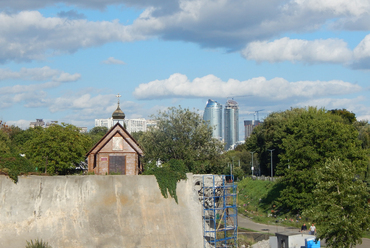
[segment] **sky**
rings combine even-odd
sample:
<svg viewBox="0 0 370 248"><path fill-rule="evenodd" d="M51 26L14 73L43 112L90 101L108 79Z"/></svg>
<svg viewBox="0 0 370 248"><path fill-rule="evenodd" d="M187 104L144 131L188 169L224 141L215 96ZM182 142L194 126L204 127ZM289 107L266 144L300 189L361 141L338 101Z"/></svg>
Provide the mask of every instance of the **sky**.
<svg viewBox="0 0 370 248"><path fill-rule="evenodd" d="M358 120L370 120L369 82L370 76L370 0L140 0L1 0L0 5L0 119L8 124L28 128L30 122L39 119L69 123L77 126L93 128L95 119L110 118L117 105L117 94L121 94L120 105L127 118L147 118L171 106L193 109L202 114L208 99L212 99L224 105L228 99L233 99L240 104L240 137L244 137L243 121L257 119L256 112L261 120L271 112L282 111L295 107L314 106L327 109L346 109L355 113Z"/></svg>

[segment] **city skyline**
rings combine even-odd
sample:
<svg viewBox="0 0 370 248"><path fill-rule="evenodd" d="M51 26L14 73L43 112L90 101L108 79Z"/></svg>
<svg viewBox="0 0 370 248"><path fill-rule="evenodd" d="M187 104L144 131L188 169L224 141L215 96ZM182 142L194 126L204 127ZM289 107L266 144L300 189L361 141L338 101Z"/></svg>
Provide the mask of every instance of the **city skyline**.
<svg viewBox="0 0 370 248"><path fill-rule="evenodd" d="M242 132L243 120L253 120L255 111L266 109L258 113L261 120L273 111L284 111L293 107L315 106L330 109L346 109L354 113L359 120L370 120L369 74L370 70L370 3L366 0L343 1L281 0L241 1L176 0L172 1L116 0L89 1L84 0L30 0L26 1L0 1L0 8L0 98L0 120L10 125L15 125L25 128L37 119L67 123L92 129L95 119L108 118L116 108L116 94L121 94L121 108L128 119L144 118L148 119L159 110L172 106L194 109L202 115L206 101L212 99L222 104L231 98L239 103L239 124Z"/></svg>

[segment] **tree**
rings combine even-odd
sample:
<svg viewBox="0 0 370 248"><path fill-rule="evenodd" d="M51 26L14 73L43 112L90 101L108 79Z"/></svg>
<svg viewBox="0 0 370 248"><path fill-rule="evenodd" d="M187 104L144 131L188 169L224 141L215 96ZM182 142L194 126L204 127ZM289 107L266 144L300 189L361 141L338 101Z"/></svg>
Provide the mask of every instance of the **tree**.
<svg viewBox="0 0 370 248"><path fill-rule="evenodd" d="M26 157L29 158L39 169L47 167L48 173L53 174L55 173L60 174L68 174L71 170L73 171L78 163L84 160L85 155L91 145L91 139L87 136L80 133L78 128L72 125L62 123L62 125L53 125L45 129L34 129L35 134L32 139L28 140L25 145L26 153Z"/></svg>
<svg viewBox="0 0 370 248"><path fill-rule="evenodd" d="M255 149L260 156L263 155L265 160L261 156L261 163L266 161L266 149L275 149L273 159L275 164L274 169L277 175L283 176L281 182L284 187L278 200L278 205L283 209L298 212L308 207L313 203L312 192L317 182L314 180L313 175L318 168L322 167L327 159L335 157L340 158L343 162L351 161L357 173L363 175L367 165L368 161L365 150L361 149L361 143L358 138L358 133L354 126L340 116L329 113L324 109L319 109L312 107L287 110L280 113L274 113L267 117L261 127L257 127L250 140L247 141L249 149Z"/></svg>
<svg viewBox="0 0 370 248"><path fill-rule="evenodd" d="M172 159L183 160L189 171L196 171L203 166L207 171L212 169L212 163L218 158L222 151L223 147L222 143L216 139L212 138L212 130L202 118L200 115L187 109L171 107L164 111L160 111L157 116L153 117L157 122L157 127L146 132L141 136L139 143L142 147L144 151L144 162L157 161L165 163Z"/></svg>
<svg viewBox="0 0 370 248"><path fill-rule="evenodd" d="M16 146L16 145L11 138L14 138L14 135L19 133L23 130L13 126L11 127L1 128L0 131L0 171L6 174L16 182L18 181L18 174L25 173L34 171L34 168L28 160L20 155L19 151Z"/></svg>
<svg viewBox="0 0 370 248"><path fill-rule="evenodd" d="M235 178L235 180L237 179L241 179L245 176L247 175L251 175L252 158L252 154L248 151L242 145L238 145L237 149L228 151L222 154L222 162L225 166L223 171L222 173L227 175L231 174L230 169L230 167L225 165L229 165L233 164L233 174ZM259 162L255 158L254 163L254 167Z"/></svg>
<svg viewBox="0 0 370 248"><path fill-rule="evenodd" d="M10 140L8 134L1 129L0 130L0 154L5 154L10 152Z"/></svg>
<svg viewBox="0 0 370 248"><path fill-rule="evenodd" d="M355 121L356 123L356 118L355 114L345 109L332 109L334 110L330 110L327 112L341 116L344 120L348 121L348 123L353 124Z"/></svg>
<svg viewBox="0 0 370 248"><path fill-rule="evenodd" d="M315 189L313 193L315 200L314 207L305 214L312 216L318 227L318 238L325 239L328 247L342 248L355 247L356 243L361 243L362 234L370 226L370 208L368 203L369 195L367 191L366 184L356 178L356 167L349 162L343 162L338 158L327 160L324 166L318 169L315 174L317 182Z"/></svg>
<svg viewBox="0 0 370 248"><path fill-rule="evenodd" d="M106 127L95 127L90 130L89 131L86 135L90 137L91 139L91 146L95 145L108 131L108 128Z"/></svg>

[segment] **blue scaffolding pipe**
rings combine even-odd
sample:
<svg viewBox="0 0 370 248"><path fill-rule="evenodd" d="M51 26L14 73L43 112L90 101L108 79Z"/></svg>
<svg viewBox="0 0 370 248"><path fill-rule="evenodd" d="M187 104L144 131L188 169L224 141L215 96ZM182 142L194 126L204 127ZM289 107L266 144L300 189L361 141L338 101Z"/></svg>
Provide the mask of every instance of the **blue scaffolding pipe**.
<svg viewBox="0 0 370 248"><path fill-rule="evenodd" d="M234 184L233 176L217 175L203 175L203 198L202 202L203 210L203 226L204 248L213 247L236 247L237 239L237 207L236 203L237 193L237 185ZM205 180L212 179L212 185L206 185ZM215 177L220 179L219 185L215 185L217 184ZM212 204L207 204L205 200L210 200ZM227 176L231 179L229 183L227 183Z"/></svg>

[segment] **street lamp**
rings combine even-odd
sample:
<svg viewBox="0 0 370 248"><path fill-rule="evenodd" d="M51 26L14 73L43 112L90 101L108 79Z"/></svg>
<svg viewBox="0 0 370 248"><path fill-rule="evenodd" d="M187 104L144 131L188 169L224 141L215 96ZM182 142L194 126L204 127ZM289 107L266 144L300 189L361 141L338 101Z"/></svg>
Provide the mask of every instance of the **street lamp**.
<svg viewBox="0 0 370 248"><path fill-rule="evenodd" d="M252 154L252 169L251 167L252 173L252 177L253 175L254 166L253 163L253 155L255 152L254 150L253 152L249 152Z"/></svg>
<svg viewBox="0 0 370 248"><path fill-rule="evenodd" d="M272 150L269 149L267 150L271 152L271 176L273 179L273 166L272 153L275 149L270 149Z"/></svg>

